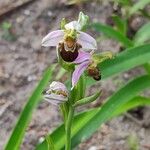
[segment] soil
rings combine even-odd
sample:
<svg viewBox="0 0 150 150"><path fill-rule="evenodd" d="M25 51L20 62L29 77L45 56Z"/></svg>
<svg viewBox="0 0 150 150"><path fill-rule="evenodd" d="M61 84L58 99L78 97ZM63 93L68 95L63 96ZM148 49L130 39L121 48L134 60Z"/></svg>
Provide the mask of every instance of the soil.
<svg viewBox="0 0 150 150"><path fill-rule="evenodd" d="M41 47L41 40L48 32L59 28L59 23L61 19L65 17L70 20L77 18L78 14L81 10L90 16L91 21L97 21L105 23L108 17L112 14L113 10L111 3L102 3L98 1L70 6L65 5L66 1L52 0L37 0L16 10L11 12L2 18L1 19L1 24L8 21L12 26L8 34L6 30L1 27L0 30L0 149L3 149L15 125L17 119L24 105L41 77L44 70L53 63L56 62L56 51L52 48L45 48ZM104 125L88 140L79 145L76 149L81 150L130 150L129 138L135 139L140 150L150 150L150 132L149 123L150 117L149 108L145 107L137 110L136 112L116 118ZM27 130L21 149L22 150L33 150L36 144L40 142L46 134L58 126L61 121L58 108L44 101L42 101L34 112L31 123ZM114 92L116 89L125 84L128 80L133 78L138 75L143 73L142 69L137 68L121 75L100 83L101 89L103 90L102 101ZM110 39L105 39L99 42L99 51L112 50L114 53L119 52L120 46L118 43ZM102 103L98 101L86 106L88 108L94 107ZM147 125L144 127L136 122L133 118L134 118L141 122ZM90 90L90 92L94 92L97 86L93 86ZM140 112L142 113L142 118L138 117ZM93 31L93 36L96 37L96 35Z"/></svg>

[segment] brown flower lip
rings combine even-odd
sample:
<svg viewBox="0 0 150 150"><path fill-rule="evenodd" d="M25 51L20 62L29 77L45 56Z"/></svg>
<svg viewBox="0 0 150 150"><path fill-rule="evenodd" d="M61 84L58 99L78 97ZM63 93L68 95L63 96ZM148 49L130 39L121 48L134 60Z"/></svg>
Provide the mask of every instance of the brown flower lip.
<svg viewBox="0 0 150 150"><path fill-rule="evenodd" d="M90 67L90 65L87 69L88 75L92 77L93 77L93 79L97 81L101 80L101 75L100 71L98 67Z"/></svg>
<svg viewBox="0 0 150 150"><path fill-rule="evenodd" d="M73 62L78 56L79 52L78 51L81 47L82 46L77 43L72 44L72 47L67 47L69 46L65 45L67 43L63 42L61 43L59 43L59 45L58 49L60 53L60 55L64 61L69 62Z"/></svg>

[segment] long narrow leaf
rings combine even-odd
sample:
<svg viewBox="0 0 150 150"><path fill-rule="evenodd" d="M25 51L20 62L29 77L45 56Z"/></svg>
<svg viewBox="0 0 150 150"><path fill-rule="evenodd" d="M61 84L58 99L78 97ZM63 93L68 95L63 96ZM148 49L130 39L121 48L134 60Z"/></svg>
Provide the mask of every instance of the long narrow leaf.
<svg viewBox="0 0 150 150"><path fill-rule="evenodd" d="M101 91L98 92L88 97L86 97L82 99L81 99L74 104L74 107L80 106L94 101L100 96L101 92Z"/></svg>
<svg viewBox="0 0 150 150"><path fill-rule="evenodd" d="M123 108L124 105L126 109L134 108L134 104L132 105L133 107L127 107L127 103L138 94L145 89L150 87L150 77L148 76L142 76L130 82L125 86L108 99L108 100L103 106L101 109L99 108L94 109L90 111L85 112L80 114L76 117L75 117L72 129L72 138L73 146L75 146L80 143L81 140L84 140L88 138L99 128L101 124L112 118L112 114L113 116L117 110L120 109L120 112L121 114L124 109ZM56 149L61 149L64 147L65 137L64 126L61 126L52 133L51 136L55 142ZM46 147L46 142L42 142L36 149L37 150L47 150ZM135 104L135 106L143 105L145 104L149 104L150 102L146 103L147 102L144 103L140 102L142 103ZM122 108L122 109L119 108L123 107ZM118 111L117 114L118 116Z"/></svg>
<svg viewBox="0 0 150 150"><path fill-rule="evenodd" d="M139 0L130 10L129 12L130 16L137 12L137 11L142 9L147 5L150 3L150 0Z"/></svg>
<svg viewBox="0 0 150 150"><path fill-rule="evenodd" d="M135 67L146 63L150 61L150 44L145 44L145 45L128 49L123 52L117 55L115 59L108 60L100 64L99 67L102 73L102 78L107 78L115 74L120 73L126 71Z"/></svg>
<svg viewBox="0 0 150 150"><path fill-rule="evenodd" d="M84 125L85 124L97 113L99 109L97 108L95 109L94 109L81 113L77 115L76 116L73 121L73 133L74 131L73 135L74 133L75 135L78 130L78 128L82 128ZM65 139L65 131L64 124L62 125L55 130L54 131L51 135L50 135L54 142L55 149L59 150L63 148L64 147ZM36 147L35 150L48 150L47 147L47 143L45 139L44 142L43 142ZM81 126L81 122L83 123Z"/></svg>
<svg viewBox="0 0 150 150"><path fill-rule="evenodd" d="M139 96L135 97L121 107L115 111L112 115L112 117L125 113L127 110L130 110L137 107L142 106L149 106L150 104L150 98L143 97Z"/></svg>
<svg viewBox="0 0 150 150"><path fill-rule="evenodd" d="M125 37L127 30L127 24L126 20L122 19L122 18L116 15L114 15L113 14L112 19L114 22L119 32L121 32Z"/></svg>
<svg viewBox="0 0 150 150"><path fill-rule="evenodd" d="M30 98L28 100L21 114L15 127L7 144L5 148L5 150L18 150L22 141L23 137L25 133L26 128L30 121L32 116L32 113L35 108L39 102L41 97L41 94L44 89L50 80L51 80L52 74L54 67L50 68L52 69L47 69L47 70L43 76L42 80L39 83L37 87L34 91Z"/></svg>
<svg viewBox="0 0 150 150"><path fill-rule="evenodd" d="M112 114L111 115L112 118L124 113L124 112L128 112L127 111L140 106L150 106L150 98L147 98L139 96L137 97L132 98L134 99L128 100L130 101L126 103L118 109ZM92 109L88 110L90 111L83 112L75 116L75 118L73 124L73 129L76 128L77 125L81 123L81 121L82 119L83 123L87 123L83 121L88 121L88 120L84 118L92 118L99 110L99 108L96 108ZM60 127L55 130L52 134L52 135L54 138L57 137L57 139L55 139L62 142L62 145L65 137L64 125L61 125ZM44 142L37 146L36 150L47 150L46 147L46 141L44 141ZM58 145L60 143L55 142L55 145ZM57 146L55 147L59 148Z"/></svg>
<svg viewBox="0 0 150 150"><path fill-rule="evenodd" d="M150 87L150 76L143 76L136 79L135 79L129 83L124 87L120 89L120 90L110 97L110 98L107 103L104 104L102 108L98 111L94 117L92 117L86 125L81 129L79 127L79 129L76 135L72 138L73 146L74 146L79 143L80 143L81 140L89 138L100 126L102 124L111 118L111 114L116 110L122 106L122 105L126 103L131 99L141 92L143 90Z"/></svg>
<svg viewBox="0 0 150 150"><path fill-rule="evenodd" d="M137 32L134 37L134 45L137 46L144 44L144 43L149 41L150 43L150 22L146 24L141 27Z"/></svg>
<svg viewBox="0 0 150 150"><path fill-rule="evenodd" d="M90 26L93 27L96 31L104 33L105 35L114 39L118 41L123 44L126 48L132 47L133 45L132 41L130 40L122 34L119 32L115 30L110 26L98 23L95 23Z"/></svg>
<svg viewBox="0 0 150 150"><path fill-rule="evenodd" d="M122 72L127 71L137 66L142 65L150 61L150 44L145 44L145 45L132 48L126 50L118 54L114 59L108 60L104 62L103 62L98 66L101 72L102 76L102 80L103 80L107 78L115 75ZM98 82L90 78L88 78L87 83L88 86L95 84L95 82Z"/></svg>

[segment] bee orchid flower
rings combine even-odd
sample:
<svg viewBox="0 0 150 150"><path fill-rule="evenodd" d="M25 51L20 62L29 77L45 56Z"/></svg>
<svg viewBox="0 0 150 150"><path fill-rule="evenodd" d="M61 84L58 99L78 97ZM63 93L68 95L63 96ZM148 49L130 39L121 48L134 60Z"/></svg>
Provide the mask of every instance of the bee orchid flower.
<svg viewBox="0 0 150 150"><path fill-rule="evenodd" d="M109 52L98 53L100 54L94 54L94 51L89 52L81 51L80 50L79 55L75 61L74 62L76 65L76 67L72 75L72 89L73 89L75 85L76 85L80 77L83 73L86 69L87 70L87 74L92 77L96 80L100 80L101 78L101 74L99 68L96 66L99 64L104 61L104 60L113 58L113 57L112 53L108 51Z"/></svg>
<svg viewBox="0 0 150 150"><path fill-rule="evenodd" d="M86 33L81 31L77 31L76 29L78 28L76 23L74 21L72 22L71 22L65 25L66 29L67 30L59 30L53 31L49 33L43 38L42 42L42 46L48 47L51 46L57 47L60 42L64 41L66 36L67 36L67 33L64 33L68 31L68 37L71 36L70 37L74 35L71 35L71 34L75 34L76 30L77 32L77 37L74 37L78 39L77 40L76 42L80 44L82 47L82 49L87 50L92 49L96 50L97 48L96 40L93 37ZM75 33L71 33L71 31L73 32ZM70 36L69 33L70 32Z"/></svg>
<svg viewBox="0 0 150 150"><path fill-rule="evenodd" d="M97 47L96 40L88 34L84 32L81 31L84 27L88 23L89 17L82 12L80 12L77 21L73 21L68 23L67 24L65 19L62 20L61 25L61 29L63 30L59 30L53 31L48 34L44 37L42 41L42 45L47 47L48 46L58 46L58 45L60 41L64 41L66 37L73 37L71 38L76 39L76 42L83 46L81 47L86 50L91 49L97 49Z"/></svg>
<svg viewBox="0 0 150 150"><path fill-rule="evenodd" d="M57 48L58 59L64 61L58 61L63 64L62 65L63 67L64 62L75 64L75 69L72 75L72 88L75 86L79 79L82 73L86 70L87 70L89 76L92 76L95 80L99 80L101 78L99 70L97 67L98 62L99 64L99 58L98 60L95 53L93 56L93 52L98 49L97 48L97 43L95 39L93 37L86 33L81 31L86 24L87 24L88 16L85 15L81 12L79 15L78 21L73 21L69 23L66 24L65 20L62 20L64 24L61 24L61 30L52 31L45 36L42 41L42 46L49 47L49 46L53 46ZM104 58L108 57L104 55ZM100 60L104 59L102 58L100 57Z"/></svg>
<svg viewBox="0 0 150 150"><path fill-rule="evenodd" d="M44 99L49 102L55 105L58 105L67 101L68 99L68 93L69 93L66 87L63 83L54 81L50 84L48 91L47 89L45 96L44 94Z"/></svg>
<svg viewBox="0 0 150 150"><path fill-rule="evenodd" d="M60 30L53 31L49 33L43 38L42 42L42 46L48 47L51 46L57 47L58 53L64 61L69 62L73 62L78 56L80 50L85 50L83 51L91 50L95 50L97 49L97 45L96 41L93 37L86 33L81 31L83 27L84 25L85 27L86 18L86 14L85 16L82 12L80 16L79 14L79 17L78 21L73 21L64 25L64 27Z"/></svg>

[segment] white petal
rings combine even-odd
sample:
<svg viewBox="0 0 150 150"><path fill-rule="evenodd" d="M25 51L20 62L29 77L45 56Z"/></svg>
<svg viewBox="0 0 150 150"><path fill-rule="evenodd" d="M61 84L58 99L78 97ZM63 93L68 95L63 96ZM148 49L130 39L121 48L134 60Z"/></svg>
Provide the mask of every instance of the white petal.
<svg viewBox="0 0 150 150"><path fill-rule="evenodd" d="M53 93L45 95L44 94L44 99L49 102L56 105L66 102L67 100L64 96L55 94Z"/></svg>
<svg viewBox="0 0 150 150"><path fill-rule="evenodd" d="M57 90L61 90L66 92L67 94L68 92L68 91L65 85L62 83L58 81L53 81L50 85L50 90L55 90L53 91Z"/></svg>
<svg viewBox="0 0 150 150"><path fill-rule="evenodd" d="M87 50L96 50L97 48L97 43L95 39L91 36L88 34L84 32L80 32L82 31L78 32L80 33L78 36L77 42L82 46L82 49Z"/></svg>
<svg viewBox="0 0 150 150"><path fill-rule="evenodd" d="M63 39L64 33L64 31L62 30L55 30L57 31L53 31L48 34L43 38L42 42L42 46L48 47L49 46L57 46L59 42Z"/></svg>
<svg viewBox="0 0 150 150"><path fill-rule="evenodd" d="M73 21L65 25L65 29L67 30L71 29L72 30L76 29L74 30L80 31L81 29L81 25L77 22L79 21Z"/></svg>

